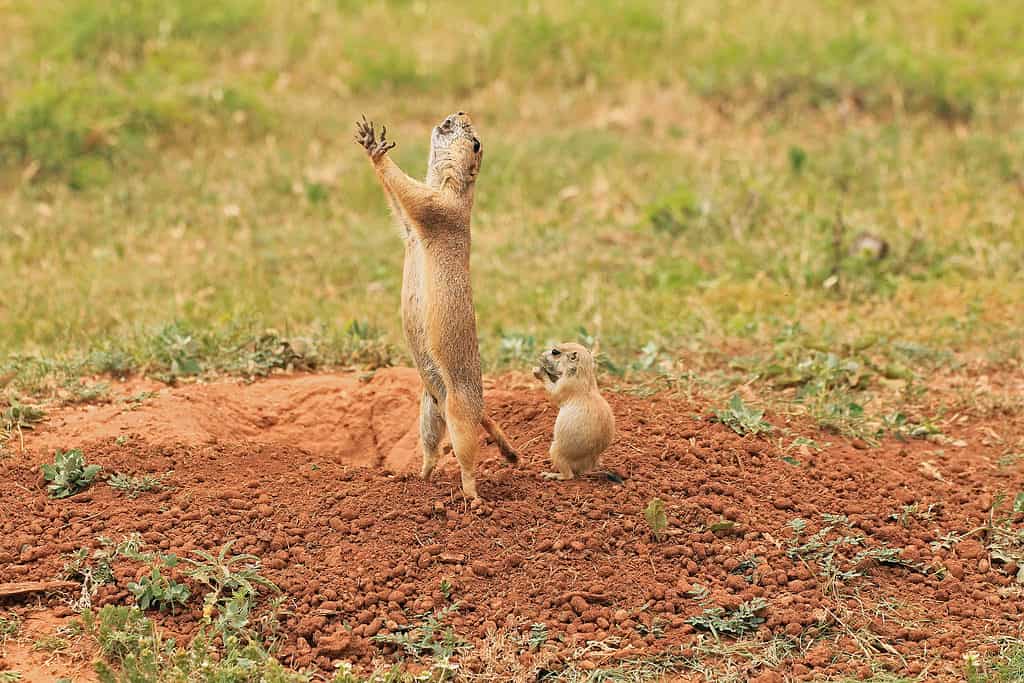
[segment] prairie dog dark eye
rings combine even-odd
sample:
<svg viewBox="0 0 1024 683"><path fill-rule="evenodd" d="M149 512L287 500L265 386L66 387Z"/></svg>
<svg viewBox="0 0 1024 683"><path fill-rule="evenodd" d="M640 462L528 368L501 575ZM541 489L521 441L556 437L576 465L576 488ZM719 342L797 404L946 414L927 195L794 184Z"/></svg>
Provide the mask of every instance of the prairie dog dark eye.
<svg viewBox="0 0 1024 683"><path fill-rule="evenodd" d="M551 355L555 357L556 357L562 354L561 353L557 348L553 348L551 351Z"/></svg>
<svg viewBox="0 0 1024 683"><path fill-rule="evenodd" d="M480 151L481 145L480 141L475 137L473 137L473 149L475 153Z"/></svg>

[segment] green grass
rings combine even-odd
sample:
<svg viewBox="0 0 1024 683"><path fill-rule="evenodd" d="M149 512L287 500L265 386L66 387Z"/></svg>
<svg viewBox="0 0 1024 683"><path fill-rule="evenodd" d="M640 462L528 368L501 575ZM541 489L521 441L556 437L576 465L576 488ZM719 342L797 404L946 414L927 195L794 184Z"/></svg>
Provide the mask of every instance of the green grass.
<svg viewBox="0 0 1024 683"><path fill-rule="evenodd" d="M361 112L387 123L399 145L393 156L411 175L423 174L429 128L448 111L465 107L476 120L486 150L474 217L473 272L482 350L487 370L524 366L538 347L580 337L599 339L608 370L690 374L728 385L752 380L794 392L797 408L842 434L871 438L884 427L872 393L895 378L914 390L928 374L966 359L1020 363L1024 326L1021 198L1024 150L1024 54L1015 48L1024 20L1011 6L967 0L899 4L728 2L543 2L492 11L469 3L287 3L270 0L65 2L17 0L3 9L7 39L0 48L0 183L6 198L0 249L0 381L11 395L59 395L61 386L86 401L79 375L145 372L169 381L220 371L257 377L279 369L407 363L398 315L402 246L372 172L351 138L352 122ZM891 250L881 262L847 252L861 230L883 236Z"/></svg>

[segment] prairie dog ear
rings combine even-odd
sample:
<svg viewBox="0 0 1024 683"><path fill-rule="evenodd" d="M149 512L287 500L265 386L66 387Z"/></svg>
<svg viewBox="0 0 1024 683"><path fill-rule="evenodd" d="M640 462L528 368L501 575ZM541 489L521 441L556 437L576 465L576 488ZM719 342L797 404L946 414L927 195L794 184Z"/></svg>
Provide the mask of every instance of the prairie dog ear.
<svg viewBox="0 0 1024 683"><path fill-rule="evenodd" d="M573 361L577 361L578 359L578 352L572 351L569 355L570 360Z"/></svg>

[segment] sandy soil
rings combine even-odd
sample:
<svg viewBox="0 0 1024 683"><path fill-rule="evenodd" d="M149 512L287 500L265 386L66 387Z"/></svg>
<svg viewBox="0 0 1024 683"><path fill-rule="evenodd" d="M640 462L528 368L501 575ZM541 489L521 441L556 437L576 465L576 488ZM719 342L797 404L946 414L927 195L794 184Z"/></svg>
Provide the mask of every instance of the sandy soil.
<svg viewBox="0 0 1024 683"><path fill-rule="evenodd" d="M958 543L942 543L944 535L975 530L986 520L996 495L1024 490L1022 464L997 464L1005 442L1024 436L1021 417L959 421L944 443L888 440L874 450L777 415L768 415L776 430L761 437L740 437L713 419L708 405L670 397L609 394L620 432L603 462L627 477L621 487L598 477L564 483L542 481L555 412L530 378L510 375L489 381L486 403L524 457L521 468L505 466L493 445L485 445L477 479L488 505L476 512L462 500L453 456L429 484L413 476L419 460L415 423L420 381L410 369L387 369L371 375L327 374L280 377L247 385L234 382L164 388L136 408L124 403L62 409L26 439L26 451L0 463L0 582L54 579L71 549L97 546L97 538L140 532L150 547L183 554L238 538L235 550L264 557L265 574L289 595L283 661L330 671L335 660L395 661L393 649L370 640L450 601L440 588L446 580L461 608L451 621L460 637L482 645L492 629L527 630L533 622L544 622L559 655L596 665L664 653L687 654L706 636L686 621L706 608L765 598L764 621L754 638L802 638L809 646L777 672L798 679L863 673L864 649L895 672L941 679L959 676L965 651L990 648L993 635L1018 635L1024 601L1012 567L989 555L983 532ZM170 489L129 499L102 483L63 502L48 499L37 467L59 448L79 447L106 472L167 473ZM811 551L793 557L791 519L808 520L802 543L824 526L823 514L847 515L851 528L836 527L824 540L863 535L862 545L840 544L835 562L863 575L836 582ZM158 622L180 638L194 634L202 606L194 599L190 610L175 616L153 613ZM653 539L641 513L653 496L665 501L669 525L667 538ZM96 594L96 604L129 603L128 573ZM898 565L852 559L864 549L898 549ZM26 657L10 647L0 667L25 666ZM61 611L69 597L54 593L41 602ZM819 448L792 444L797 435L815 440ZM0 609L28 610L26 604L10 601ZM582 648L587 641L605 641L607 648ZM752 664L749 677L765 673Z"/></svg>

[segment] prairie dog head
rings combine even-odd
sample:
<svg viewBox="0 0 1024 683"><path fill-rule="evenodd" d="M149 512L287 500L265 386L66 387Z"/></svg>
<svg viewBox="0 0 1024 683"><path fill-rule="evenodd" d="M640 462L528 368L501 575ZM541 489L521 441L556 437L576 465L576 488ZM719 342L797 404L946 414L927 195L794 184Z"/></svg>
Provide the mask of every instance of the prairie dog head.
<svg viewBox="0 0 1024 683"><path fill-rule="evenodd" d="M428 167L427 184L433 187L452 189L461 194L472 189L480 169L483 155L482 143L476 135L468 114L460 111L449 116L433 129Z"/></svg>
<svg viewBox="0 0 1024 683"><path fill-rule="evenodd" d="M573 393L577 391L588 391L596 387L595 365L593 357L589 350L579 344L570 342L559 344L544 352L541 356L537 374L539 378L547 377L555 386L556 390L560 391L567 390Z"/></svg>

